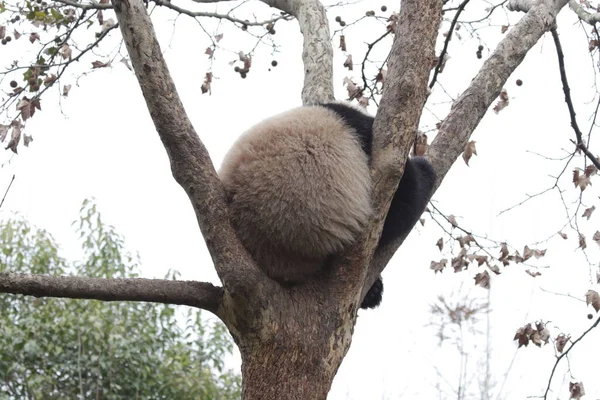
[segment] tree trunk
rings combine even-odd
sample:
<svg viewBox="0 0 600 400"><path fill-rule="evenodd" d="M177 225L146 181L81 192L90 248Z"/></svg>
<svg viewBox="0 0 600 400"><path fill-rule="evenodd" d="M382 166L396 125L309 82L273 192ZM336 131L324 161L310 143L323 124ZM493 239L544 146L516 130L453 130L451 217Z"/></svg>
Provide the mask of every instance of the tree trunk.
<svg viewBox="0 0 600 400"><path fill-rule="evenodd" d="M332 346L328 343L311 344L309 348L300 345L286 344L276 345L272 342L265 344L257 344L250 353L242 356L243 400L315 400L326 399L335 375L349 346L337 345Z"/></svg>
<svg viewBox="0 0 600 400"><path fill-rule="evenodd" d="M343 308L337 304L322 302L305 307L307 303L312 303L313 299L305 298L303 306L282 307L284 302L278 302L275 310L264 310L260 317L261 323L234 335L242 356L243 400L315 400L326 399L335 375L350 346L356 317L356 310L354 306Z"/></svg>

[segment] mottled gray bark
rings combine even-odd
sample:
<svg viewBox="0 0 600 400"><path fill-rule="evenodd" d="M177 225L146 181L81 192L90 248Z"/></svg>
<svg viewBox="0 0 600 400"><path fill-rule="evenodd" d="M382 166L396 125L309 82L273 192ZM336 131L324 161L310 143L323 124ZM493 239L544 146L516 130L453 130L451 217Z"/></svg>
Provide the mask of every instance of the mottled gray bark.
<svg viewBox="0 0 600 400"><path fill-rule="evenodd" d="M302 91L302 98L303 104L323 103L334 100L333 83L333 51L326 12L323 6L319 0L260 0L264 3L288 13L297 19L303 38L302 60L304 65L304 83Z"/></svg>

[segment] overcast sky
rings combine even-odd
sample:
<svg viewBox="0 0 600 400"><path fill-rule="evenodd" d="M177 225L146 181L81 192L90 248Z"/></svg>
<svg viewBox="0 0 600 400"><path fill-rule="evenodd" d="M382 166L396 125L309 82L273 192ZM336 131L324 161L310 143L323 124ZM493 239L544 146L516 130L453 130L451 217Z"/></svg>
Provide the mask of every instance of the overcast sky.
<svg viewBox="0 0 600 400"><path fill-rule="evenodd" d="M0 214L4 218L17 211L37 226L49 230L63 247L63 255L73 260L80 254L72 226L83 200L94 196L104 219L125 236L127 248L140 253L143 277L163 277L169 268L178 270L183 278L219 283L186 195L171 177L168 159L152 123L133 73L118 62L111 68L101 69L79 80L65 100L50 92L42 101L43 112L27 122L26 130L35 140L16 157L1 156L0 187L3 192L13 174L17 175ZM569 140L574 139L561 89L554 45L549 34L541 40L506 84L511 104L497 115L490 110L474 134L478 154L467 165L459 158L433 199L442 212L455 215L465 228L494 239L506 240L518 248L545 239L563 227L566 214L557 190L499 217L497 213L552 185L563 164L532 153L558 158L573 147ZM443 233L427 215L425 225L414 230L384 273L385 292L382 306L374 311L360 311L351 349L333 384L329 399L435 398L437 382L448 395L456 381L460 363L451 345L439 347L429 308L439 295L487 299L488 292L473 285L474 268L456 275L449 270L435 276L429 268L430 261L450 256L434 246ZM301 104L300 93L302 85L301 40L296 21L276 24L277 54L265 44L257 48L249 78L242 80L229 63L236 59L234 52L251 49L256 41L227 23L202 22L209 33L224 33L222 45L232 51L216 52L212 95L201 95L200 86L210 63L203 50L211 43L198 24L186 17L179 17L175 26L170 12L157 12L154 19L159 38L184 105L217 168L228 148L245 129L265 118ZM566 230L569 240L555 238L538 246L549 250L546 257L534 263L543 275L534 279L524 273L523 265L510 265L492 280L490 320L493 376L505 399L522 399L543 394L554 359L553 347L515 349L514 331L528 321L546 320L553 337L562 331L576 337L591 325L585 303L544 292L539 288L580 297L590 288L590 268L578 248L575 232ZM495 14L492 26L481 29L472 37L465 28L459 30L462 40L453 40L449 50L451 58L439 79L444 88L437 87L423 115L422 128L428 129L447 114L451 96L455 99L468 84L501 37L500 26L507 23L507 14L503 10ZM582 130L587 131L594 104L594 71L583 30L567 8L559 16L559 28L567 61L567 68ZM570 367L575 381L584 381L588 399L600 398L600 383L593 362L600 358L599 331L594 332L572 352ZM366 44L382 34L379 24L363 21L345 32L349 52L354 54L355 63L362 59ZM358 68L350 73L341 67L346 56L336 49L336 95L340 100L347 96L341 81L346 76L359 77ZM483 371L478 363L485 339L468 343L474 388ZM339 14L348 22L368 9L362 4L329 11L332 31L339 26L332 19ZM556 372L554 397L568 398L568 376L565 362ZM588 234L589 258L597 261L599 253L591 238L597 224L594 217L580 226ZM568 205L580 194L569 184L570 168L562 182ZM584 204L589 207L599 199L593 186L584 192ZM7 49L8 59L21 57L25 42ZM97 57L90 56L76 68L84 72ZM102 48L107 53L116 48L118 35L114 31L112 43ZM475 57L478 44L485 45L482 61ZM270 13L263 5L251 3L246 9L255 8ZM483 15L475 4L471 17ZM372 59L384 59L384 47ZM522 15L510 14L508 20L516 22ZM485 332L485 319L477 328ZM230 365L238 367L237 354ZM62 83L76 83L72 77ZM518 88L515 79L525 82Z"/></svg>

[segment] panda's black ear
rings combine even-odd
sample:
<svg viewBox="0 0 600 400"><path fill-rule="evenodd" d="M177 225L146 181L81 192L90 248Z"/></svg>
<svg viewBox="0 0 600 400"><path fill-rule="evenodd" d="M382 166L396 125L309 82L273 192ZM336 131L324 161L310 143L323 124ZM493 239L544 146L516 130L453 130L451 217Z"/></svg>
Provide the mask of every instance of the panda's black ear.
<svg viewBox="0 0 600 400"><path fill-rule="evenodd" d="M381 275L374 283L367 293L361 304L360 308L365 309L370 309L375 308L379 306L382 300L383 290L383 284Z"/></svg>

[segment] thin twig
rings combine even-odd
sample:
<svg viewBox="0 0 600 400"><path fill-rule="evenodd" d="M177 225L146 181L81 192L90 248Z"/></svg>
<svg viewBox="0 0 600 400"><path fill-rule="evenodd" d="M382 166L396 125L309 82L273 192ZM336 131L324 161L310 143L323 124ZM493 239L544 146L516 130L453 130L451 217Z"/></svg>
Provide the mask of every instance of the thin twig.
<svg viewBox="0 0 600 400"><path fill-rule="evenodd" d="M15 178L15 177L14 173L9 184L7 188L1 201L0 202L0 208L1 208L10 189L13 182Z"/></svg>
<svg viewBox="0 0 600 400"><path fill-rule="evenodd" d="M570 347L559 356L558 356L554 365L551 372L546 390L543 396L543 399L546 400L548 394L550 390L551 382L557 367L562 358L566 357L568 354L580 340L582 340L586 335L600 324L600 318L598 318L592 326L586 330L583 334L573 341Z"/></svg>
<svg viewBox="0 0 600 400"><path fill-rule="evenodd" d="M600 161L592 154L584 143L582 137L582 133L579 128L576 119L576 115L573 104L567 79L562 48L556 28L552 28L551 33L556 47L559 65L561 80L563 86L563 90L568 108L572 127L575 133L577 140L577 147L582 150L588 159L600 170Z"/></svg>
<svg viewBox="0 0 600 400"><path fill-rule="evenodd" d="M445 55L446 55L450 40L451 40L454 29L460 15L470 0L464 0L459 6L455 15L452 21L445 41L444 46L438 58L438 62L435 68L433 76L431 81L429 85L430 90L435 85L440 69L443 64Z"/></svg>

